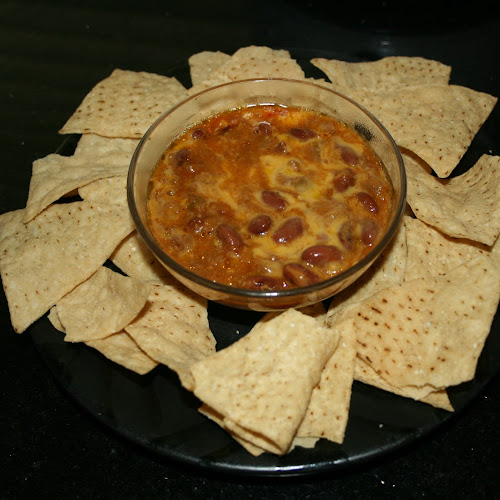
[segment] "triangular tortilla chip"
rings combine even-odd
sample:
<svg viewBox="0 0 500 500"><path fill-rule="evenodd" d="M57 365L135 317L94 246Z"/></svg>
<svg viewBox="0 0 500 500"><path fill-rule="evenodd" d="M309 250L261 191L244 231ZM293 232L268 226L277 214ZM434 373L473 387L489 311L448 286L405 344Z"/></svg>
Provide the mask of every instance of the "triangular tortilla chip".
<svg viewBox="0 0 500 500"><path fill-rule="evenodd" d="M291 309L278 316L257 323L248 334L230 346L193 365L194 393L199 399L224 417L224 426L256 446L277 454L286 453L304 416L313 389L319 381L323 367L338 343L338 332L322 327L319 320Z"/></svg>
<svg viewBox="0 0 500 500"><path fill-rule="evenodd" d="M78 141L74 154L75 156L92 154L96 156L111 153L121 153L130 161L140 141L139 139L115 138L104 137L93 134L83 134Z"/></svg>
<svg viewBox="0 0 500 500"><path fill-rule="evenodd" d="M365 273L346 289L334 296L330 304L328 315L334 314L338 314L340 310L348 306L353 303L361 301L386 287L401 283L404 281L406 266L407 252L406 229L403 223L401 224L392 240L377 259Z"/></svg>
<svg viewBox="0 0 500 500"><path fill-rule="evenodd" d="M354 63L339 60L320 58L311 59L311 63L324 72L337 91L343 93L348 93L354 89L360 88L377 91L390 91L410 86L428 84L448 84L451 72L451 67L437 61L420 57L390 56L375 61Z"/></svg>
<svg viewBox="0 0 500 500"><path fill-rule="evenodd" d="M410 205L417 218L439 229L450 236L458 238L466 238L490 245L494 244L500 233L500 156L482 155L474 166L462 175L445 180L440 180L425 172L424 167L411 155L405 154L404 158L408 179L408 191L407 198Z"/></svg>
<svg viewBox="0 0 500 500"><path fill-rule="evenodd" d="M58 317L66 332L65 341L76 342L101 339L120 331L134 319L144 307L151 290L151 286L138 280L117 273L106 267L101 267L94 275L79 285L56 303Z"/></svg>
<svg viewBox="0 0 500 500"><path fill-rule="evenodd" d="M154 359L161 363L166 365L177 373L183 385L189 389L193 387L190 367L193 363L215 353L215 340L209 326L207 311L207 301L184 288L183 286L153 285L149 298L149 304L135 320L124 328L145 352Z"/></svg>
<svg viewBox="0 0 500 500"><path fill-rule="evenodd" d="M189 57L188 61L190 69L190 73L191 81L193 86L198 84L205 80L209 79L212 73L224 63L231 59L231 55L218 51L202 51Z"/></svg>
<svg viewBox="0 0 500 500"><path fill-rule="evenodd" d="M496 97L461 86L451 85L420 85L387 92L379 91L355 90L347 95L364 106L377 117L388 130L398 145L409 149L429 164L439 177L448 177L466 152L477 132L489 116L497 101Z"/></svg>
<svg viewBox="0 0 500 500"><path fill-rule="evenodd" d="M234 81L255 78L284 78L303 79L305 76L304 72L300 66L290 55L288 51L282 50L273 50L268 47L252 46L239 49L230 58L216 69L212 71L207 79L200 82L189 89L189 94L193 94L213 86Z"/></svg>
<svg viewBox="0 0 500 500"><path fill-rule="evenodd" d="M51 154L33 162L28 199L27 201L24 222L28 222L53 202L76 189L93 181L104 178L127 175L129 165L129 161L123 153L108 153L100 156L90 154L67 157L55 154Z"/></svg>
<svg viewBox="0 0 500 500"><path fill-rule="evenodd" d="M413 398L413 395L412 395L403 389L392 386L376 373L376 372L368 363L357 357L356 359L354 375L354 379L361 382L395 394L401 396L409 398ZM445 389L435 391L433 387L427 387L424 392L431 391L427 394L417 400L431 405L438 408L444 409L448 411L454 411L452 404Z"/></svg>
<svg viewBox="0 0 500 500"><path fill-rule="evenodd" d="M118 204L116 205L128 206L126 186L127 186L127 175L112 177L97 180L79 188L78 193L81 198L90 202L97 203Z"/></svg>
<svg viewBox="0 0 500 500"><path fill-rule="evenodd" d="M115 69L110 76L99 82L86 96L75 112L60 130L62 134L78 133L85 134L95 134L107 137L126 138L141 138L157 118L187 96L187 91L176 78L149 73Z"/></svg>
<svg viewBox="0 0 500 500"><path fill-rule="evenodd" d="M350 316L342 315L342 328L352 328L357 336L357 355L375 370L377 374L393 386L407 390L424 387L437 390L467 381L474 377L477 361L489 332L498 304L500 293L500 283L498 269L490 258L482 256L453 269L444 275L416 279L383 290L362 302L352 305L348 312ZM329 316L330 324L338 325L335 316Z"/></svg>
<svg viewBox="0 0 500 500"><path fill-rule="evenodd" d="M132 338L126 332L121 331L102 339L94 340L90 340L84 343L98 351L111 361L120 365L141 375L148 373L159 364L142 351ZM51 308L48 318L54 327L63 333L67 333L59 319L56 306Z"/></svg>
<svg viewBox="0 0 500 500"><path fill-rule="evenodd" d="M141 375L148 373L159 364L151 358L143 351L139 347L131 337L127 333L122 331L114 334L103 339L87 341L85 344L97 350L107 358L120 365Z"/></svg>
<svg viewBox="0 0 500 500"><path fill-rule="evenodd" d="M110 258L113 263L125 273L129 276L146 281L152 281L161 284L175 284L177 281L156 258L146 245L136 231L125 239L117 248Z"/></svg>
<svg viewBox="0 0 500 500"><path fill-rule="evenodd" d="M338 346L327 362L323 369L319 383L313 390L304 418L297 431L296 437L301 438L307 437L324 438L337 443L343 442L349 414L352 387L356 354L356 339L352 331L347 331L345 335L341 329Z"/></svg>
<svg viewBox="0 0 500 500"><path fill-rule="evenodd" d="M90 277L107 259L116 247L133 229L133 223L126 207L91 204L84 201L67 204L57 204L51 206L27 224L19 223L16 231L2 241L0 245L0 270L14 330L18 333L22 332L60 299L83 281Z"/></svg>
<svg viewBox="0 0 500 500"><path fill-rule="evenodd" d="M480 256L490 254L490 247L470 240L452 238L442 233L436 229L415 218L405 217L404 222L406 229L408 252L405 275L405 281L432 275L443 274L464 263Z"/></svg>

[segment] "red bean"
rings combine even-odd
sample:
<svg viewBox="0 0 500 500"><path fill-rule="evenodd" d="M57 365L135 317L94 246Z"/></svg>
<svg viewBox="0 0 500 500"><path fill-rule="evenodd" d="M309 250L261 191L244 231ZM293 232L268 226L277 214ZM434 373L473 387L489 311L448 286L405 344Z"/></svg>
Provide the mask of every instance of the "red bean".
<svg viewBox="0 0 500 500"><path fill-rule="evenodd" d="M288 152L286 143L284 141L280 141L275 147L274 149L275 153L280 154L285 154Z"/></svg>
<svg viewBox="0 0 500 500"><path fill-rule="evenodd" d="M198 233L204 229L205 221L204 217L197 216L192 218L187 222L187 227L191 230L196 233Z"/></svg>
<svg viewBox="0 0 500 500"><path fill-rule="evenodd" d="M267 122L260 122L254 131L257 134L268 136L272 134L272 126Z"/></svg>
<svg viewBox="0 0 500 500"><path fill-rule="evenodd" d="M269 276L253 276L246 279L244 285L245 288L250 288L254 289L267 290L279 289L284 288L284 284L282 280Z"/></svg>
<svg viewBox="0 0 500 500"><path fill-rule="evenodd" d="M290 130L290 134L296 138L302 141L306 141L316 137L316 133L313 131L309 129L297 128L293 128Z"/></svg>
<svg viewBox="0 0 500 500"><path fill-rule="evenodd" d="M334 179L334 187L337 192L344 192L350 187L355 186L355 179L354 172L349 169L345 169L340 172Z"/></svg>
<svg viewBox="0 0 500 500"><path fill-rule="evenodd" d="M262 192L261 196L264 203L275 209L280 210L284 210L287 204L285 199L281 196L279 192L266 190Z"/></svg>
<svg viewBox="0 0 500 500"><path fill-rule="evenodd" d="M374 198L372 196L365 192L359 192L357 195L357 200L363 205L366 210L373 213L377 213L378 211L378 205Z"/></svg>
<svg viewBox="0 0 500 500"><path fill-rule="evenodd" d="M285 221L276 231L273 235L273 240L277 243L288 243L296 239L302 235L304 229L302 221L299 217L295 217Z"/></svg>
<svg viewBox="0 0 500 500"><path fill-rule="evenodd" d="M362 222L361 236L361 240L365 246L372 246L376 241L377 237L379 233L379 226L375 222L370 220L367 220Z"/></svg>
<svg viewBox="0 0 500 500"><path fill-rule="evenodd" d="M331 245L320 245L322 244L312 246L303 251L301 258L307 263L313 265L323 265L330 262L342 260L342 254L340 250L335 246Z"/></svg>
<svg viewBox="0 0 500 500"><path fill-rule="evenodd" d="M354 229L353 224L349 221L345 221L342 225L338 232L338 236L340 241L344 247L348 250L354 249L355 243Z"/></svg>
<svg viewBox="0 0 500 500"><path fill-rule="evenodd" d="M300 264L296 263L288 263L283 268L283 274L285 279L297 286L306 286L311 285L319 281L318 277L310 270L304 266Z"/></svg>
<svg viewBox="0 0 500 500"><path fill-rule="evenodd" d="M243 241L241 237L237 231L231 226L227 224L220 224L217 228L216 232L218 237L222 241L223 245L227 247L236 252L243 246Z"/></svg>
<svg viewBox="0 0 500 500"><path fill-rule="evenodd" d="M359 158L358 156L351 148L347 147L342 147L341 150L341 157L344 162L345 163L351 166L356 166L359 162Z"/></svg>
<svg viewBox="0 0 500 500"><path fill-rule="evenodd" d="M205 138L205 134L203 130L201 129L194 129L192 133L192 138L195 139L203 139Z"/></svg>
<svg viewBox="0 0 500 500"><path fill-rule="evenodd" d="M255 217L249 222L248 227L248 231L252 234L257 235L261 235L266 233L269 229L272 223L272 219L268 215L259 215Z"/></svg>
<svg viewBox="0 0 500 500"><path fill-rule="evenodd" d="M188 162L192 159L192 153L190 149L188 148L182 148L173 153L171 156L176 166L181 166Z"/></svg>

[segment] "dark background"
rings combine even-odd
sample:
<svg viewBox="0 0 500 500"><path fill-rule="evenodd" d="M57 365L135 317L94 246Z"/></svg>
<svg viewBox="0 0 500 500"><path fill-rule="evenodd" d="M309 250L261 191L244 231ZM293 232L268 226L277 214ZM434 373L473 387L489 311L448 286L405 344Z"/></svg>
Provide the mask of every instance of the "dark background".
<svg viewBox="0 0 500 500"><path fill-rule="evenodd" d="M230 54L240 47L253 44L288 49L296 58L328 57L355 61L376 59L390 55L424 56L453 66L452 82L500 96L500 21L489 1L470 2L461 7L453 2L348 2L348 6L316 1L149 2L63 1L5 1L0 2L0 213L23 207L27 197L32 161L55 151L63 141L57 132L92 87L116 68L180 75L183 83L189 86L187 57L202 50L221 50ZM374 461L338 471L300 478L249 478L217 474L169 461L123 439L97 421L65 393L44 364L30 337L30 331L16 336L10 324L4 293L0 295L2 329L0 356L0 498L229 498L431 498L438 497L489 498L498 497L500 450L500 381L498 374L462 413L418 442ZM480 140L463 161L462 168L472 165L481 152L500 155L498 134L499 112L496 108L485 126L486 138Z"/></svg>

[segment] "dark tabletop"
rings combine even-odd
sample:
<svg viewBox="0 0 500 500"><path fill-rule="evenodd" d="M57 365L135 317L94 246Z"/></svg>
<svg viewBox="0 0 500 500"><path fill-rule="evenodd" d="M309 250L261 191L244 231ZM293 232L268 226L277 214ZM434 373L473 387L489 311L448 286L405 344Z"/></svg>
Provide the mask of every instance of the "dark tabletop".
<svg viewBox="0 0 500 500"><path fill-rule="evenodd" d="M355 61L372 60L391 55L424 56L453 66L452 82L500 96L500 20L485 1L468 2L463 8L444 6L442 1L404 2L348 2L343 8L336 2L268 0L159 2L40 0L25 1L3 0L0 4L0 162L0 213L24 207L26 201L32 161L56 151L63 140L57 132L88 91L115 68L179 75L188 86L187 57L202 50L219 50L229 53L249 44L288 49L296 58L328 57ZM437 429L416 442L368 462L312 476L287 478L269 477L260 478L229 475L179 463L134 444L100 422L67 393L45 365L29 330L18 336L11 327L4 294L0 298L2 329L0 358L0 498L216 498L431 498L435 497L490 498L499 496L500 430L500 379L497 374L467 407ZM493 142L485 141L486 153L500 155L498 108L487 123Z"/></svg>

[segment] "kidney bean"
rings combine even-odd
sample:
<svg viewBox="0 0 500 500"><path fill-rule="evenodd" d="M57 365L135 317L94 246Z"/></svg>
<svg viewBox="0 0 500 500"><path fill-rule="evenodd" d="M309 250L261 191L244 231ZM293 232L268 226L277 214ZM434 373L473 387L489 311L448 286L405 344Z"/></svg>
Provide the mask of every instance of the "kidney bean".
<svg viewBox="0 0 500 500"><path fill-rule="evenodd" d="M353 225L349 220L343 223L338 232L338 236L340 241L344 247L348 250L353 250L355 245L354 229Z"/></svg>
<svg viewBox="0 0 500 500"><path fill-rule="evenodd" d="M203 139L205 138L205 134L203 130L201 129L194 129L192 133L192 138L195 139Z"/></svg>
<svg viewBox="0 0 500 500"><path fill-rule="evenodd" d="M290 130L290 134L294 137L302 141L306 141L316 137L316 133L313 131L309 129L297 128L293 128L291 129Z"/></svg>
<svg viewBox="0 0 500 500"><path fill-rule="evenodd" d="M196 233L198 233L204 229L205 224L205 220L204 218L199 216L196 216L192 218L187 222L187 227L191 230Z"/></svg>
<svg viewBox="0 0 500 500"><path fill-rule="evenodd" d="M277 278L272 277L268 276L253 276L246 279L244 284L244 288L248 288L266 290L280 289L284 287L283 281Z"/></svg>
<svg viewBox="0 0 500 500"><path fill-rule="evenodd" d="M281 196L279 192L274 191L264 190L261 195L263 202L273 208L280 210L284 210L287 204L285 199Z"/></svg>
<svg viewBox="0 0 500 500"><path fill-rule="evenodd" d="M342 253L336 246L320 244L312 246L302 252L301 259L307 263L313 265L323 265L329 262L338 261L342 259Z"/></svg>
<svg viewBox="0 0 500 500"><path fill-rule="evenodd" d="M173 160L176 166L181 166L190 161L191 161L192 157L192 151L188 148L182 148L171 154L171 157Z"/></svg>
<svg viewBox="0 0 500 500"><path fill-rule="evenodd" d="M379 231L379 226L375 222L370 220L365 220L367 221L363 221L361 231L361 240L365 246L372 246L376 241Z"/></svg>
<svg viewBox="0 0 500 500"><path fill-rule="evenodd" d="M274 149L275 153L281 154L285 154L288 152L286 143L284 141L280 141L275 147Z"/></svg>
<svg viewBox="0 0 500 500"><path fill-rule="evenodd" d="M272 126L267 122L260 122L254 130L255 133L258 134L268 136L272 134Z"/></svg>
<svg viewBox="0 0 500 500"><path fill-rule="evenodd" d="M225 246L236 252L243 246L243 241L241 237L237 231L231 226L223 223L218 226L216 231L217 235L222 242L224 246Z"/></svg>
<svg viewBox="0 0 500 500"><path fill-rule="evenodd" d="M302 221L299 217L294 217L283 222L273 235L273 240L277 243L288 243L296 239L302 235L304 229Z"/></svg>
<svg viewBox="0 0 500 500"><path fill-rule="evenodd" d="M272 223L272 219L267 215L263 214L255 217L249 222L248 227L248 231L252 234L257 235L261 235L266 233L269 229Z"/></svg>
<svg viewBox="0 0 500 500"><path fill-rule="evenodd" d="M296 263L288 263L283 268L283 275L285 279L297 286L306 286L311 285L315 283L319 280L315 273L310 270L306 267L300 264Z"/></svg>
<svg viewBox="0 0 500 500"><path fill-rule="evenodd" d="M372 196L365 192L359 192L357 195L357 200L363 205L366 210L373 213L377 213L378 211L378 205L374 198Z"/></svg>
<svg viewBox="0 0 500 500"><path fill-rule="evenodd" d="M356 166L359 162L359 158L358 156L351 148L347 147L342 147L341 150L341 157L344 162L345 163L351 166Z"/></svg>
<svg viewBox="0 0 500 500"><path fill-rule="evenodd" d="M337 192L344 192L350 187L354 186L356 181L355 180L355 176L353 171L349 169L345 169L340 172L334 179L334 187Z"/></svg>

